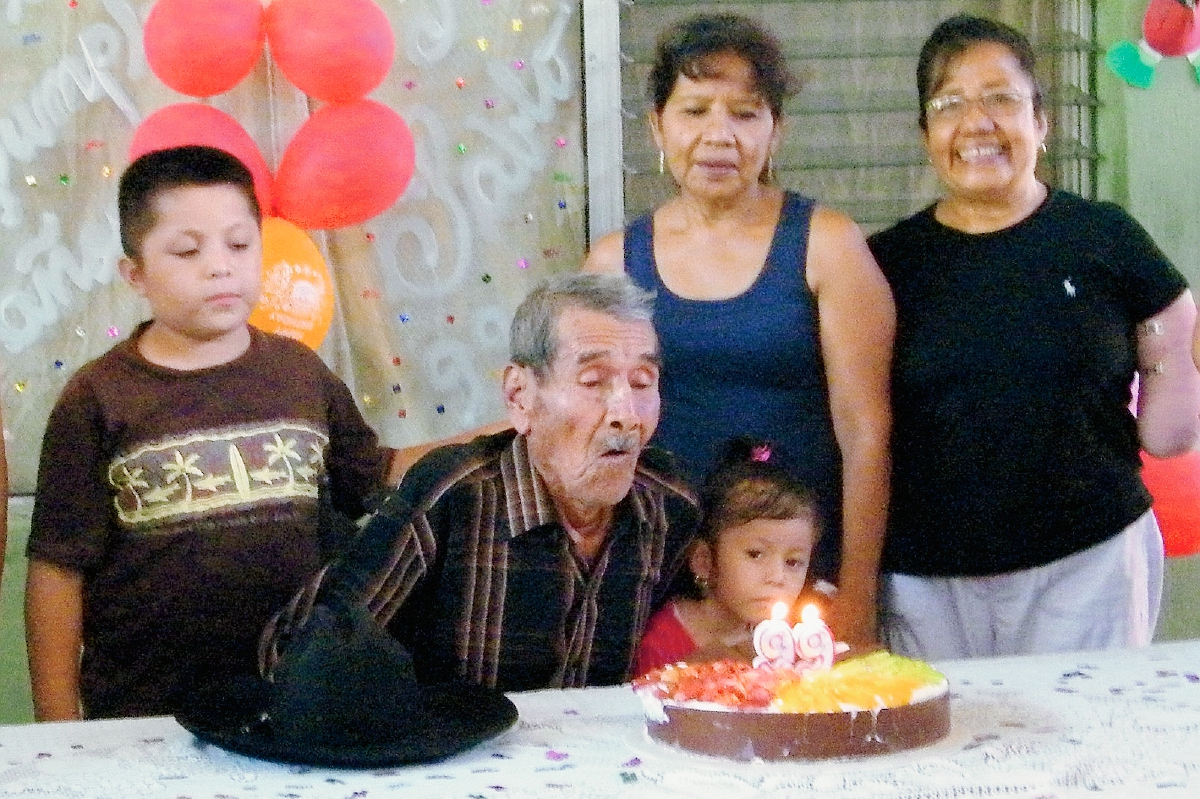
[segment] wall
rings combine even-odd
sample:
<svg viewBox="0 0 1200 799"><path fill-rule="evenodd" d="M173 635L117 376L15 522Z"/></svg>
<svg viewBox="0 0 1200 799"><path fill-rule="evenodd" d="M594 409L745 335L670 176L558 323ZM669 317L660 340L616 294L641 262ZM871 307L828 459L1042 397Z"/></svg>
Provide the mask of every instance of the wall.
<svg viewBox="0 0 1200 799"><path fill-rule="evenodd" d="M1141 222L1194 286L1200 286L1200 84L1191 65L1183 58L1169 58L1158 64L1154 85L1148 90L1131 87L1102 66L1098 82L1103 104L1101 112L1100 146L1104 156L1101 172L1101 195L1122 205ZM1122 38L1137 42L1141 35L1142 16L1147 4L1142 0L1104 0L1098 4L1099 40L1108 46Z"/></svg>
<svg viewBox="0 0 1200 799"><path fill-rule="evenodd" d="M1100 146L1104 156L1101 172L1101 195L1122 205L1143 224L1166 253L1188 278L1194 293L1200 293L1200 82L1186 58L1164 59L1157 67L1153 86L1148 90L1133 88L1103 67L1098 82L1103 104L1101 112ZM1200 555L1168 560L1163 612L1158 633L1160 638L1191 638L1200 636ZM1138 41L1146 3L1142 0L1104 0L1098 4L1099 40L1107 46L1122 39Z"/></svg>
<svg viewBox="0 0 1200 799"><path fill-rule="evenodd" d="M582 258L584 217L578 2L556 0L378 0L396 44L391 70L370 97L402 115L416 140L415 175L398 203L362 224L310 232L331 270L338 313L319 353L351 387L365 415L390 447L418 444L490 422L503 416L496 377L507 356L507 327L513 310L531 286L551 272L576 268ZM0 387L12 491L32 493L41 437L50 408L71 373L124 337L148 311L117 276L116 187L134 133L151 113L175 103L202 102L235 118L275 171L293 136L322 104L300 92L266 54L234 88L202 101L170 90L152 73L144 51L143 24L153 4L150 0L8 1L0 23ZM365 193L370 177L355 186Z"/></svg>

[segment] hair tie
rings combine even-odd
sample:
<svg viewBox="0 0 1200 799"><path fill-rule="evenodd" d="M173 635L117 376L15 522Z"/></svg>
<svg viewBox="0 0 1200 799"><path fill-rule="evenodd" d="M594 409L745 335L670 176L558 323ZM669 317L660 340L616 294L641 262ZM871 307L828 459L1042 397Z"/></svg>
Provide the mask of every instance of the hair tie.
<svg viewBox="0 0 1200 799"><path fill-rule="evenodd" d="M771 447L765 444L753 446L750 453L750 460L756 462L768 462L772 454Z"/></svg>

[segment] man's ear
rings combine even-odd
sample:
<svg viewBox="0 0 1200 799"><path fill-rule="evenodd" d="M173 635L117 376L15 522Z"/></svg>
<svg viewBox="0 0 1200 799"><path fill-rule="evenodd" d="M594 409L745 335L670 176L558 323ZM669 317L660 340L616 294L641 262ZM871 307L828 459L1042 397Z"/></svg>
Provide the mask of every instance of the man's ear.
<svg viewBox="0 0 1200 799"><path fill-rule="evenodd" d="M503 396L509 419L519 435L529 433L531 404L536 390L535 377L528 367L510 363L505 367L502 384Z"/></svg>
<svg viewBox="0 0 1200 799"><path fill-rule="evenodd" d="M142 284L142 268L135 260L127 256L123 256L118 262L118 270L125 282L132 287L139 296L145 296Z"/></svg>

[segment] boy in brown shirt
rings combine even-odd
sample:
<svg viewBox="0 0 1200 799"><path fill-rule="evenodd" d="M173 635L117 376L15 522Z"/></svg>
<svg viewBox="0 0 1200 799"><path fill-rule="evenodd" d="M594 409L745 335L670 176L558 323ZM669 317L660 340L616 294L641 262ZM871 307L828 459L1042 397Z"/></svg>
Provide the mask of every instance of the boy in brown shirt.
<svg viewBox="0 0 1200 799"><path fill-rule="evenodd" d="M123 277L149 304L153 317L112 350L81 368L62 390L44 436L29 549L26 623L35 716L43 720L173 713L186 693L207 682L255 672L256 641L263 623L318 569L323 559L318 518L320 492L344 515L359 516L383 482L384 455L344 384L303 344L248 327L247 319L258 298L261 269L261 215L249 170L226 152L206 147L182 147L147 154L134 162L122 177L119 194Z"/></svg>

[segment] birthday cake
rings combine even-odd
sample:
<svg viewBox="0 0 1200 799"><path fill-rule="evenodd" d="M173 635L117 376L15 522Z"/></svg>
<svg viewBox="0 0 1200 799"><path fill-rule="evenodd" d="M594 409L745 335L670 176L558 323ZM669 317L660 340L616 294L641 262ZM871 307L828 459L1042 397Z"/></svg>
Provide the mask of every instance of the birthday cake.
<svg viewBox="0 0 1200 799"><path fill-rule="evenodd" d="M753 664L728 660L697 664L676 663L652 671L634 681L633 688L645 705L647 733L652 740L696 753L738 760L810 760L887 754L932 744L950 732L949 690L946 678L927 664L881 651L866 656L844 660L826 669L810 670L770 663Z"/></svg>

